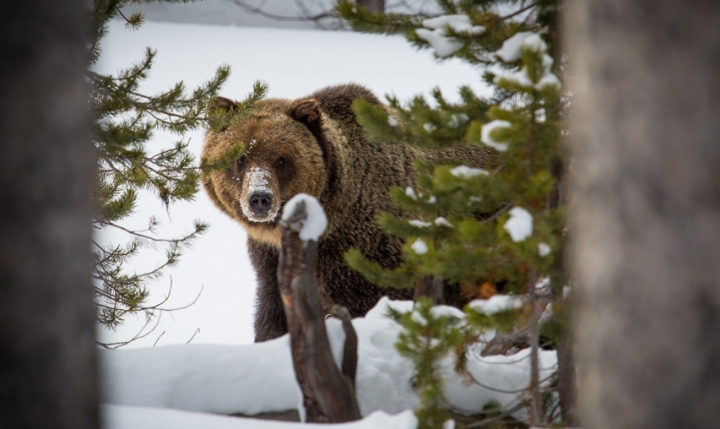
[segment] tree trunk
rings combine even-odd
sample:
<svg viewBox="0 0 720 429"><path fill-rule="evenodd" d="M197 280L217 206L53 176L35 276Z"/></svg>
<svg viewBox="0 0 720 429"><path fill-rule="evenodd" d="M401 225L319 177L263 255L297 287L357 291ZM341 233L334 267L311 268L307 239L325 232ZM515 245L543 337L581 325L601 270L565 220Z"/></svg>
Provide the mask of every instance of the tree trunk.
<svg viewBox="0 0 720 429"><path fill-rule="evenodd" d="M0 428L54 428L83 429L99 427L91 278L90 228L92 206L90 197L94 163L91 143L86 90L84 80L87 61L84 45L88 20L87 2L81 1L41 1L5 0L0 7L0 60L0 217Z"/></svg>
<svg viewBox="0 0 720 429"><path fill-rule="evenodd" d="M717 0L691 0L683 2L664 0L587 0L567 2L567 13L564 19L571 75L576 79L573 132L575 163L572 169L575 203L572 227L575 271L579 287L576 334L580 380L579 403L583 428L715 428L720 418L720 195L720 5Z"/></svg>
<svg viewBox="0 0 720 429"><path fill-rule="evenodd" d="M385 0L356 0L356 4L361 7L364 7L368 9L373 12L384 12L385 6Z"/></svg>
<svg viewBox="0 0 720 429"><path fill-rule="evenodd" d="M357 337L351 324L349 314L343 306L332 310L342 319L346 336L342 373L333 358L325 325L325 313L322 309L313 276L313 271L318 242L313 240L301 241L298 232L307 218L304 202L299 202L290 217L281 221L282 244L278 268L278 283L288 325L294 370L302 393L306 421L337 423L359 420L360 416L355 393L354 379L357 363ZM352 360L348 355L353 354Z"/></svg>
<svg viewBox="0 0 720 429"><path fill-rule="evenodd" d="M423 296L432 299L435 305L441 305L445 304L443 299L444 287L442 278L438 276L425 276L418 281L414 290L414 301Z"/></svg>

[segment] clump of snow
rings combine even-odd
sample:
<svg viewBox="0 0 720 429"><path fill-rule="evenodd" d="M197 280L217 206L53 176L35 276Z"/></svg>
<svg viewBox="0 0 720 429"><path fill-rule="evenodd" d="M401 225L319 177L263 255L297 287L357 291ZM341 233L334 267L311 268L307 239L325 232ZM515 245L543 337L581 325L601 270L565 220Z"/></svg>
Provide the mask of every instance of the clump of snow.
<svg viewBox="0 0 720 429"><path fill-rule="evenodd" d="M442 16L426 19L422 22L424 27L432 29L441 29L448 26L457 32L467 32L473 34L482 34L486 29L482 26L473 26L470 18L466 15L445 15Z"/></svg>
<svg viewBox="0 0 720 429"><path fill-rule="evenodd" d="M486 300L480 299L471 301L468 305L473 309L484 314L491 315L500 312L522 307L523 303L522 299L516 296L508 295L495 295Z"/></svg>
<svg viewBox="0 0 720 429"><path fill-rule="evenodd" d="M455 126L459 126L469 120L469 116L467 114L463 113L459 113L457 114L453 114L450 119L450 125Z"/></svg>
<svg viewBox="0 0 720 429"><path fill-rule="evenodd" d="M432 223L419 220L410 220L408 223L413 226L419 228L424 228L428 227L432 225Z"/></svg>
<svg viewBox="0 0 720 429"><path fill-rule="evenodd" d="M551 249L550 246L545 243L540 243L538 246L538 252L541 257L545 257L551 253Z"/></svg>
<svg viewBox="0 0 720 429"><path fill-rule="evenodd" d="M431 312L434 317L449 317L459 319L464 319L464 313L460 310L454 307L441 305L432 307Z"/></svg>
<svg viewBox="0 0 720 429"><path fill-rule="evenodd" d="M423 125L423 128L429 133L430 133L436 130L436 126L435 125L430 123L427 123Z"/></svg>
<svg viewBox="0 0 720 429"><path fill-rule="evenodd" d="M523 40L522 44L522 48L527 48L532 50L536 52L543 52L543 53L547 51L547 45L544 41L539 34L533 33L528 37Z"/></svg>
<svg viewBox="0 0 720 429"><path fill-rule="evenodd" d="M422 326L426 326L427 324L427 319L416 310L412 312L410 317L413 321Z"/></svg>
<svg viewBox="0 0 720 429"><path fill-rule="evenodd" d="M443 226L452 228L454 226L443 217L439 217L435 219L434 223L438 226Z"/></svg>
<svg viewBox="0 0 720 429"><path fill-rule="evenodd" d="M411 198L416 201L417 201L417 196L413 188L408 186L405 191L406 196L410 197Z"/></svg>
<svg viewBox="0 0 720 429"><path fill-rule="evenodd" d="M477 168L472 168L465 165L460 165L450 170L451 174L456 177L467 179L481 175L485 175L486 176L490 174L485 170Z"/></svg>
<svg viewBox="0 0 720 429"><path fill-rule="evenodd" d="M482 26L473 26L469 17L465 15L447 15L423 20L423 26L433 30L423 29L416 29L416 34L422 39L428 42L433 48L438 57L446 57L451 55L462 47L462 43L447 37L446 27L450 27L457 32L462 32L472 34L482 34L486 29Z"/></svg>
<svg viewBox="0 0 720 429"><path fill-rule="evenodd" d="M430 204L435 204L437 200L435 196L434 195L430 195L428 198L427 203Z"/></svg>
<svg viewBox="0 0 720 429"><path fill-rule="evenodd" d="M415 242L411 245L412 250L417 254L421 255L427 253L428 249L427 245L421 238L417 238Z"/></svg>
<svg viewBox="0 0 720 429"><path fill-rule="evenodd" d="M437 57L447 57L451 55L461 48L462 44L449 38L443 36L444 30L440 29L432 31L425 29L416 29L416 34L422 39L428 42L433 48Z"/></svg>
<svg viewBox="0 0 720 429"><path fill-rule="evenodd" d="M505 62L514 62L521 58L521 47L526 38L534 34L533 32L519 32L504 41L502 47L494 53L495 55Z"/></svg>
<svg viewBox="0 0 720 429"><path fill-rule="evenodd" d="M535 86L538 89L548 86L552 86L557 88L561 88L561 83L558 77L554 74L550 72L546 72L546 73L538 82Z"/></svg>
<svg viewBox="0 0 720 429"><path fill-rule="evenodd" d="M549 277L542 277L537 283L536 281L535 287L537 291L537 293L541 294L546 293L550 293L550 288L551 282Z"/></svg>
<svg viewBox="0 0 720 429"><path fill-rule="evenodd" d="M497 73L493 81L497 85L501 80L505 80L514 84L524 87L529 88L533 86L532 80L530 78L525 68L524 68L519 71L513 72L501 72Z"/></svg>
<svg viewBox="0 0 720 429"><path fill-rule="evenodd" d="M286 203L283 211L282 220L287 221L295 210L297 204L301 201L305 203L305 208L307 215L306 219L302 222L301 229L298 231L300 239L304 241L311 240L318 241L320 237L325 230L327 226L328 221L323 209L319 202L315 197L302 193L294 196Z"/></svg>
<svg viewBox="0 0 720 429"><path fill-rule="evenodd" d="M141 428L164 429L242 429L246 428L261 429L326 429L331 426L326 424L306 424L223 416L167 409L125 406L121 405L104 405L102 409L103 427L110 429L136 429ZM396 415L390 415L378 410L359 421L333 425L332 426L344 429L413 429L417 427L417 419L412 411L405 411Z"/></svg>
<svg viewBox="0 0 720 429"><path fill-rule="evenodd" d="M525 209L521 207L516 207L510 210L510 217L503 227L510 235L514 242L521 242L533 234L533 216Z"/></svg>
<svg viewBox="0 0 720 429"><path fill-rule="evenodd" d="M545 307L543 311L538 320L538 323L542 324L546 323L551 320L553 315L552 304L548 303Z"/></svg>
<svg viewBox="0 0 720 429"><path fill-rule="evenodd" d="M520 58L521 51L527 49L542 55L542 62L543 72L537 82L533 82L528 73L525 67L518 71L514 72L498 71L493 82L497 84L502 80L509 81L523 87L534 88L538 90L548 86L552 86L559 88L561 84L557 76L551 72L553 61L552 57L547 54L547 45L537 33L531 33L528 35L524 35L519 43L520 37L513 42L513 48L517 42L517 50L511 52L508 48L508 53L513 53L506 58L515 58L514 61ZM525 33L519 33L507 40L506 43L520 34L526 34Z"/></svg>
<svg viewBox="0 0 720 429"><path fill-rule="evenodd" d="M510 122L503 120L494 120L482 126L481 133L481 141L485 144L501 152L507 151L508 147L508 143L498 141L492 138L492 133L497 129L503 128L507 128L511 126Z"/></svg>
<svg viewBox="0 0 720 429"><path fill-rule="evenodd" d="M455 429L455 422L453 419L449 419L443 423L442 429Z"/></svg>
<svg viewBox="0 0 720 429"><path fill-rule="evenodd" d="M397 126L398 122L397 121L393 116L389 115L388 116L388 124L393 127Z"/></svg>

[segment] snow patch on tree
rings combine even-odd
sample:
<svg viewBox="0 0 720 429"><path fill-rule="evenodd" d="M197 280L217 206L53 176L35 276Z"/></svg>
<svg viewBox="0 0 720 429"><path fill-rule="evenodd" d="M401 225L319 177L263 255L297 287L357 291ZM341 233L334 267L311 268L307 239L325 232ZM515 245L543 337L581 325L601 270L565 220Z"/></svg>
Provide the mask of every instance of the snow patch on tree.
<svg viewBox="0 0 720 429"><path fill-rule="evenodd" d="M502 128L507 128L511 126L510 122L503 120L494 120L484 125L483 126L481 132L481 141L485 144L501 152L507 151L508 147L508 143L503 142L496 140L492 137L492 133L496 130Z"/></svg>
<svg viewBox="0 0 720 429"><path fill-rule="evenodd" d="M416 201L417 201L417 196L413 188L408 186L405 191L406 196L407 196Z"/></svg>
<svg viewBox="0 0 720 429"><path fill-rule="evenodd" d="M287 221L293 213L297 205L301 201L305 203L305 208L307 215L306 219L302 222L302 226L299 232L300 239L304 241L311 240L318 241L320 237L327 227L327 218L321 205L315 197L303 193L295 195L285 205L282 216L282 220Z"/></svg>
<svg viewBox="0 0 720 429"><path fill-rule="evenodd" d="M520 242L531 236L533 232L533 216L525 209L521 207L516 207L510 210L510 217L504 225L504 229L508 232L514 242Z"/></svg>
<svg viewBox="0 0 720 429"><path fill-rule="evenodd" d="M473 26L470 18L466 15L444 15L423 20L423 26L432 29L442 29L445 27L449 27L458 32L464 32L472 34L483 34L486 28L482 26Z"/></svg>
<svg viewBox="0 0 720 429"><path fill-rule="evenodd" d="M486 300L482 299L474 300L469 303L469 307L481 313L488 315L495 314L504 311L520 308L523 304L523 300L517 296L507 295L495 295Z"/></svg>
<svg viewBox="0 0 720 429"><path fill-rule="evenodd" d="M418 37L428 42L433 48L437 57L447 57L458 51L463 45L463 44L448 37L446 28L452 28L454 31L472 34L481 34L485 31L485 27L481 26L473 26L469 17L465 15L446 15L424 20L422 25L433 30L421 28L415 30Z"/></svg>
<svg viewBox="0 0 720 429"><path fill-rule="evenodd" d="M532 88L540 90L547 86L551 86L559 89L561 85L559 78L550 71L554 62L551 56L547 54L547 45L538 34L532 33L525 37L519 45L518 54L518 59L522 51L527 50L531 51L541 56L542 74L534 80L530 76L526 66L515 72L510 72L502 70L497 70L493 83L500 84L504 80L525 88Z"/></svg>
<svg viewBox="0 0 720 429"><path fill-rule="evenodd" d="M424 228L429 227L433 224L432 223L419 220L412 220L408 221L408 223L413 226L419 228Z"/></svg>
<svg viewBox="0 0 720 429"><path fill-rule="evenodd" d="M540 243L538 246L538 252L541 257L544 257L550 254L551 250L550 246L545 243Z"/></svg>
<svg viewBox="0 0 720 429"><path fill-rule="evenodd" d="M443 217L439 217L435 219L434 223L438 226L443 226L452 228L453 226L452 224Z"/></svg>
<svg viewBox="0 0 720 429"><path fill-rule="evenodd" d="M413 243L411 247L413 251L417 254L422 255L427 253L428 249L427 245L421 238L417 238L415 242Z"/></svg>
<svg viewBox="0 0 720 429"><path fill-rule="evenodd" d="M505 62L514 62L520 59L521 55L521 47L526 39L530 36L536 34L532 32L519 32L504 41L502 47L493 54Z"/></svg>
<svg viewBox="0 0 720 429"><path fill-rule="evenodd" d="M477 168L472 168L465 165L460 165L450 170L451 174L456 177L467 179L481 175L485 175L486 176L490 174L485 170Z"/></svg>

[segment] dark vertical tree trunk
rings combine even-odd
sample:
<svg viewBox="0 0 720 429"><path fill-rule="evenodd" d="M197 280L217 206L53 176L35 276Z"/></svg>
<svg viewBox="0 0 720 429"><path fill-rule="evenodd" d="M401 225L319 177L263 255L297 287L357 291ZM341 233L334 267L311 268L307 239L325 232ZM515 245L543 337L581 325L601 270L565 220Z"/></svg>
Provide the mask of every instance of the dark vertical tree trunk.
<svg viewBox="0 0 720 429"><path fill-rule="evenodd" d="M84 77L87 61L84 47L87 13L85 1L41 1L5 0L0 6L0 197L0 428L56 428L81 429L98 427L97 384L90 265L91 184L93 179L93 152L89 140L89 120Z"/></svg>
<svg viewBox="0 0 720 429"><path fill-rule="evenodd" d="M445 304L443 299L444 287L442 278L438 276L427 276L420 279L417 283L414 290L414 300L416 301L421 297L427 297L433 300L434 304L437 305Z"/></svg>
<svg viewBox="0 0 720 429"><path fill-rule="evenodd" d="M572 169L575 203L573 226L574 266L579 286L576 333L580 379L581 424L585 428L716 428L720 419L720 3L716 0L690 0L682 2L665 0L568 0L565 28L572 75L576 80L574 139L575 164Z"/></svg>
<svg viewBox="0 0 720 429"><path fill-rule="evenodd" d="M562 421L569 426L577 426L578 422L576 409L577 391L576 369L574 354L574 343L573 333L571 327L565 324L557 344L558 370L558 389Z"/></svg>
<svg viewBox="0 0 720 429"><path fill-rule="evenodd" d="M384 12L385 8L385 0L356 0L356 4L359 6L364 7L374 12Z"/></svg>

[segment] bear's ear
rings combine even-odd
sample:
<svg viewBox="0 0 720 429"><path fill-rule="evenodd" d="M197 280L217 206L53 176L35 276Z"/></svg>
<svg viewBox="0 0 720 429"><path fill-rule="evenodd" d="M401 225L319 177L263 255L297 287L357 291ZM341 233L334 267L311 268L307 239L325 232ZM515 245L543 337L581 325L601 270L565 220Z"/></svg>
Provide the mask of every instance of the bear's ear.
<svg viewBox="0 0 720 429"><path fill-rule="evenodd" d="M238 110L239 107L237 103L227 98L217 96L210 101L208 105L208 111L211 115L215 113L215 114L220 113L221 115L225 113L233 113Z"/></svg>
<svg viewBox="0 0 720 429"><path fill-rule="evenodd" d="M229 99L222 97L214 97L209 103L207 108L210 128L216 132L223 132L228 128L230 121L235 113L240 109L237 103Z"/></svg>
<svg viewBox="0 0 720 429"><path fill-rule="evenodd" d="M320 117L319 104L314 98L295 101L289 111L289 116L298 121L307 124L316 123Z"/></svg>

